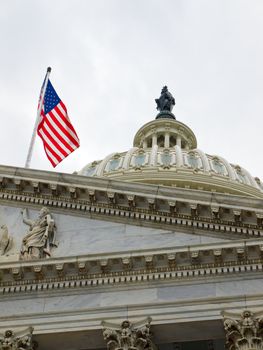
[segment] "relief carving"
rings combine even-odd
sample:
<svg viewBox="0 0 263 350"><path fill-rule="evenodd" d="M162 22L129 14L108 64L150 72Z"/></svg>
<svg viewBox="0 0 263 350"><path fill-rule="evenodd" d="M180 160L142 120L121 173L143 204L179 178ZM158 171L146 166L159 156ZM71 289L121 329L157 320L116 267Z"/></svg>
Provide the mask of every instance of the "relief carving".
<svg viewBox="0 0 263 350"><path fill-rule="evenodd" d="M44 206L39 212L38 218L34 220L30 220L27 215L27 209L22 210L23 220L25 224L29 225L29 229L23 238L20 256L20 260L28 260L45 258L49 258L51 255L51 251L52 247L57 246L55 239L55 234L56 228L54 220L51 215L49 209Z"/></svg>
<svg viewBox="0 0 263 350"><path fill-rule="evenodd" d="M258 315L246 310L240 316L236 314L224 314L224 327L226 335L226 347L230 350L256 350L263 349L263 323L262 312L260 317L255 317L260 315Z"/></svg>
<svg viewBox="0 0 263 350"><path fill-rule="evenodd" d="M36 348L36 343L32 342L32 335L33 329L34 328L30 327L22 331L16 332L11 331L13 330L6 330L4 334L0 334L0 350L35 350Z"/></svg>
<svg viewBox="0 0 263 350"><path fill-rule="evenodd" d="M140 350L147 349L151 350L156 348L155 347L151 340L150 325L151 320L149 317L147 320L139 323L133 324L127 320L123 321L120 326L103 322L102 324L104 328L103 333L104 338L107 344L107 350Z"/></svg>
<svg viewBox="0 0 263 350"><path fill-rule="evenodd" d="M10 235L8 231L8 227L5 224L0 227L0 256L4 255L12 248L13 244L13 239Z"/></svg>

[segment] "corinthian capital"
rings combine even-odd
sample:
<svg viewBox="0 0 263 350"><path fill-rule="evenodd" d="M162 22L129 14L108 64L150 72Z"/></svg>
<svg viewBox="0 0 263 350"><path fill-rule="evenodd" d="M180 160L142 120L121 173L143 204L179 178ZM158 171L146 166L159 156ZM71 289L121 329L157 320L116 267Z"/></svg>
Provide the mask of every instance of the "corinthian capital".
<svg viewBox="0 0 263 350"><path fill-rule="evenodd" d="M2 334L0 334L0 350L32 350L36 349L32 342L32 335L33 329L34 328L30 327L22 331L16 332L15 332L11 330L7 330Z"/></svg>
<svg viewBox="0 0 263 350"><path fill-rule="evenodd" d="M237 314L223 313L224 319L224 327L226 335L226 347L230 350L259 350L263 349L263 313L258 313L254 314L250 311L246 310L240 315Z"/></svg>
<svg viewBox="0 0 263 350"><path fill-rule="evenodd" d="M151 340L150 325L151 319L149 318L146 320L133 324L130 321L126 320L121 323L121 325L111 324L106 322L102 322L103 330L103 335L107 345L107 350L142 350L146 349L149 350L153 350L154 346Z"/></svg>

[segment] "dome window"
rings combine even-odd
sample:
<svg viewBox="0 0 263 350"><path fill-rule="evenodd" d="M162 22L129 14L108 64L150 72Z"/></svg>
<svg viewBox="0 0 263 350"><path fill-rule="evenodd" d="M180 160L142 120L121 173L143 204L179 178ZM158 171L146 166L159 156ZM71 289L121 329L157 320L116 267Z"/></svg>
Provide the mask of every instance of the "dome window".
<svg viewBox="0 0 263 350"><path fill-rule="evenodd" d="M83 175L88 176L93 176L95 172L96 168L96 167L98 163L99 162L95 161L91 163L90 166L89 166L83 170Z"/></svg>
<svg viewBox="0 0 263 350"><path fill-rule="evenodd" d="M147 147L150 148L152 147L152 138L149 138L147 141Z"/></svg>
<svg viewBox="0 0 263 350"><path fill-rule="evenodd" d="M157 145L160 147L164 147L164 139L165 141L164 135L160 135L157 139Z"/></svg>
<svg viewBox="0 0 263 350"><path fill-rule="evenodd" d="M246 178L242 171L240 166L236 166L235 168L237 176L237 179L242 183L246 184L247 182Z"/></svg>
<svg viewBox="0 0 263 350"><path fill-rule="evenodd" d="M170 151L167 151L161 154L161 161L164 168L170 168L172 158L170 153L168 152Z"/></svg>
<svg viewBox="0 0 263 350"><path fill-rule="evenodd" d="M89 167L83 171L83 175L88 176L92 176L94 173L96 168L95 166L91 166Z"/></svg>
<svg viewBox="0 0 263 350"><path fill-rule="evenodd" d="M181 142L181 148L184 149L186 148L186 143L183 139Z"/></svg>
<svg viewBox="0 0 263 350"><path fill-rule="evenodd" d="M174 147L175 146L177 142L176 137L172 136L170 136L170 147Z"/></svg>
<svg viewBox="0 0 263 350"><path fill-rule="evenodd" d="M212 162L213 168L216 173L223 175L225 175L225 169L224 165L220 162L218 158L214 158Z"/></svg>
<svg viewBox="0 0 263 350"><path fill-rule="evenodd" d="M134 161L135 166L143 166L145 163L146 155L143 153L139 153L135 156Z"/></svg>
<svg viewBox="0 0 263 350"><path fill-rule="evenodd" d="M198 159L199 160L194 153L192 153L188 154L188 158L187 156L189 166L193 168L199 168L199 163Z"/></svg>
<svg viewBox="0 0 263 350"><path fill-rule="evenodd" d="M113 171L117 169L119 167L121 158L120 157L119 155L115 155L114 158L109 161L108 166L108 171Z"/></svg>

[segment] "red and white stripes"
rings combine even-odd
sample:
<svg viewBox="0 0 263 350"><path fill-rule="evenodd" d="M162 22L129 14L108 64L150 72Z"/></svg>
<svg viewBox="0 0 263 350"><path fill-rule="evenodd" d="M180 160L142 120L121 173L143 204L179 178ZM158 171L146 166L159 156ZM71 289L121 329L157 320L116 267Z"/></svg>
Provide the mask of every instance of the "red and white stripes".
<svg viewBox="0 0 263 350"><path fill-rule="evenodd" d="M68 116L66 107L61 100L53 109L46 114L44 114L44 106L42 107L40 121L38 125L37 132L41 138L43 142L44 148L47 156L54 168L58 164L71 153L80 146L79 139L73 126L70 121Z"/></svg>

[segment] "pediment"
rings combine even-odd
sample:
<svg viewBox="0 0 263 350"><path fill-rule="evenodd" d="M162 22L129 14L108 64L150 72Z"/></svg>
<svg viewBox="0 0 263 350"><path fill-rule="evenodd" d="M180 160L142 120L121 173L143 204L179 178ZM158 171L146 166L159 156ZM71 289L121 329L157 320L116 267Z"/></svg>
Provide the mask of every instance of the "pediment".
<svg viewBox="0 0 263 350"><path fill-rule="evenodd" d="M52 256L57 257L62 257L77 256L91 254L114 253L126 251L135 251L162 248L162 249L174 247L193 246L203 244L226 242L230 240L225 237L216 236L204 235L198 233L194 233L192 229L183 231L176 227L170 229L154 227L146 227L118 222L87 218L81 216L62 214L64 213L52 213L56 226L56 239L59 243L57 248L53 249ZM13 242L12 249L3 254L1 260L18 260L22 241L28 229L28 228L23 222L21 212L21 208L6 206L0 206L0 225L6 225ZM38 214L37 210L28 210L29 217L36 218Z"/></svg>

